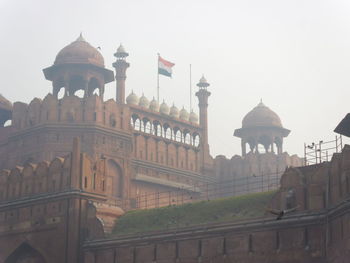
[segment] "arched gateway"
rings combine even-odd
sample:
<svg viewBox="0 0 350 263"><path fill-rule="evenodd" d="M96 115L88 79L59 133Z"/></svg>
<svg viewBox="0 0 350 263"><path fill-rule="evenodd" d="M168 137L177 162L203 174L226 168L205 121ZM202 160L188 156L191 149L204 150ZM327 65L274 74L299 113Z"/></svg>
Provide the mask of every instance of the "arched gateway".
<svg viewBox="0 0 350 263"><path fill-rule="evenodd" d="M24 243L18 247L5 261L5 263L45 263L48 261L45 261L44 257L36 250L26 243Z"/></svg>

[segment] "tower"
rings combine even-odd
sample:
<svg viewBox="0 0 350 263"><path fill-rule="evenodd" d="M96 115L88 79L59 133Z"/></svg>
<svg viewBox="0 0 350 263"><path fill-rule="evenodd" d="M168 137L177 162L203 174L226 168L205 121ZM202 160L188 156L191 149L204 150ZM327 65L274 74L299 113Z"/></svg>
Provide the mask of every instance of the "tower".
<svg viewBox="0 0 350 263"><path fill-rule="evenodd" d="M242 122L242 128L234 130L234 136L241 138L242 156L246 156L246 144L250 145L250 150L253 152L259 153L258 145L260 144L264 146L265 152L275 152L274 145L276 145L277 149L277 154L281 154L283 151L283 138L288 136L290 130L284 128L280 119L278 115L266 106L261 101L255 108L246 114Z"/></svg>
<svg viewBox="0 0 350 263"><path fill-rule="evenodd" d="M127 62L126 63L126 58L129 54L127 53L122 45L120 45L117 50L117 52L113 55L115 56L117 60L113 64L114 69L115 67L116 75L116 101L121 104L125 104L125 88L126 72L127 68L131 65Z"/></svg>
<svg viewBox="0 0 350 263"><path fill-rule="evenodd" d="M95 93L96 88L102 98L103 97L104 91L104 85L114 80L113 71L106 69L104 65L104 60L99 51L88 43L80 34L77 40L62 49L57 55L53 65L43 70L46 79L52 81L53 89L53 96L57 98L60 90L64 87L64 96L74 95L79 90L84 90L84 97L88 97Z"/></svg>
<svg viewBox="0 0 350 263"><path fill-rule="evenodd" d="M202 132L200 141L202 149L201 162L205 168L209 162L210 158L209 152L208 135L208 110L207 112L208 104L208 97L212 94L206 88L210 85L207 81L203 75L197 85L199 89L195 94L198 98L199 102L199 124L202 129Z"/></svg>

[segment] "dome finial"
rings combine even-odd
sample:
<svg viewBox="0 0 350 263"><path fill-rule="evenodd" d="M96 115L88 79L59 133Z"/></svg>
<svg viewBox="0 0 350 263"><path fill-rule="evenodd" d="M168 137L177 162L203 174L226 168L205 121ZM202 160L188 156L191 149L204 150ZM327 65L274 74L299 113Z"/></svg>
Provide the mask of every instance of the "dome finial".
<svg viewBox="0 0 350 263"><path fill-rule="evenodd" d="M261 98L259 103L258 106L265 106L262 100L262 98Z"/></svg>
<svg viewBox="0 0 350 263"><path fill-rule="evenodd" d="M76 41L82 41L86 42L87 41L83 38L82 33L81 31L80 34Z"/></svg>

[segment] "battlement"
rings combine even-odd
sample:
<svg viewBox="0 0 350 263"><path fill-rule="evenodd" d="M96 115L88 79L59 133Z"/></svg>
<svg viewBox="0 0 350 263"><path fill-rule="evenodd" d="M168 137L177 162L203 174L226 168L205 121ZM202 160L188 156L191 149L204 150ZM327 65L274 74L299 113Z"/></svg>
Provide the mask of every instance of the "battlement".
<svg viewBox="0 0 350 263"><path fill-rule="evenodd" d="M280 209L284 209L299 206L299 210L318 210L331 207L343 202L349 197L350 189L350 146L346 144L341 153L334 154L331 161L302 167L290 167L286 170L281 178L280 185L280 189L276 196L274 206Z"/></svg>
<svg viewBox="0 0 350 263"><path fill-rule="evenodd" d="M75 139L73 150L71 153L63 157L55 157L51 162L45 161L34 164L30 162L23 166L17 166L10 170L4 170L0 171L0 202L27 198L51 193L62 192L66 190L77 189L87 192L105 195L106 189L106 167L104 159L95 161L84 153L80 153L78 143Z"/></svg>
<svg viewBox="0 0 350 263"><path fill-rule="evenodd" d="M66 96L61 99L57 99L50 93L42 100L36 97L28 104L20 102L15 102L13 108L12 125L18 129L23 129L46 123L65 123L82 123L99 124L99 125L114 129L122 129L127 122L126 119L124 124L123 114L125 114L120 106L112 99L104 102L101 96L94 95L84 98L80 98L76 96Z"/></svg>

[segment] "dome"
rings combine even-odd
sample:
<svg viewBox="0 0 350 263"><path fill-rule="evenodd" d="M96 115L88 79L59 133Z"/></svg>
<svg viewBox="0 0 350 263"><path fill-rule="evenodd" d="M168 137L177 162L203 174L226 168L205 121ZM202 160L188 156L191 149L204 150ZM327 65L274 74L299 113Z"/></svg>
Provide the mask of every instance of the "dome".
<svg viewBox="0 0 350 263"><path fill-rule="evenodd" d="M12 111L12 103L0 94L0 109L9 110L7 111Z"/></svg>
<svg viewBox="0 0 350 263"><path fill-rule="evenodd" d="M68 64L92 64L99 67L104 67L104 58L96 48L92 46L83 38L81 33L78 39L62 49L57 55L54 63L55 65Z"/></svg>
<svg viewBox="0 0 350 263"><path fill-rule="evenodd" d="M149 109L153 111L159 112L159 103L155 100L154 96L151 102L150 101Z"/></svg>
<svg viewBox="0 0 350 263"><path fill-rule="evenodd" d="M189 116L189 121L192 123L198 123L198 115L193 111L192 110Z"/></svg>
<svg viewBox="0 0 350 263"><path fill-rule="evenodd" d="M179 116L179 111L177 107L173 104L173 105L170 109L170 116L176 118L180 117Z"/></svg>
<svg viewBox="0 0 350 263"><path fill-rule="evenodd" d="M124 47L121 43L117 50L117 52L122 53L126 53L126 52Z"/></svg>
<svg viewBox="0 0 350 263"><path fill-rule="evenodd" d="M121 43L119 47L118 47L117 51L114 55L115 57L120 58L124 58L128 56L129 55L125 50L124 46Z"/></svg>
<svg viewBox="0 0 350 263"><path fill-rule="evenodd" d="M145 94L143 94L140 99L139 102L139 106L143 107L148 108L150 103L149 104L149 100L143 95Z"/></svg>
<svg viewBox="0 0 350 263"><path fill-rule="evenodd" d="M126 99L127 104L136 105L138 105L139 101L139 99L137 95L132 91L131 93Z"/></svg>
<svg viewBox="0 0 350 263"><path fill-rule="evenodd" d="M180 112L180 119L188 121L189 119L189 114L185 108L183 107Z"/></svg>
<svg viewBox="0 0 350 263"><path fill-rule="evenodd" d="M282 124L280 119L278 115L274 112L271 110L261 102L243 118L242 125L243 128L252 127L278 127L282 128Z"/></svg>
<svg viewBox="0 0 350 263"><path fill-rule="evenodd" d="M163 102L160 106L160 111L159 109L160 113L166 114L169 114L169 108L167 104L163 101Z"/></svg>

